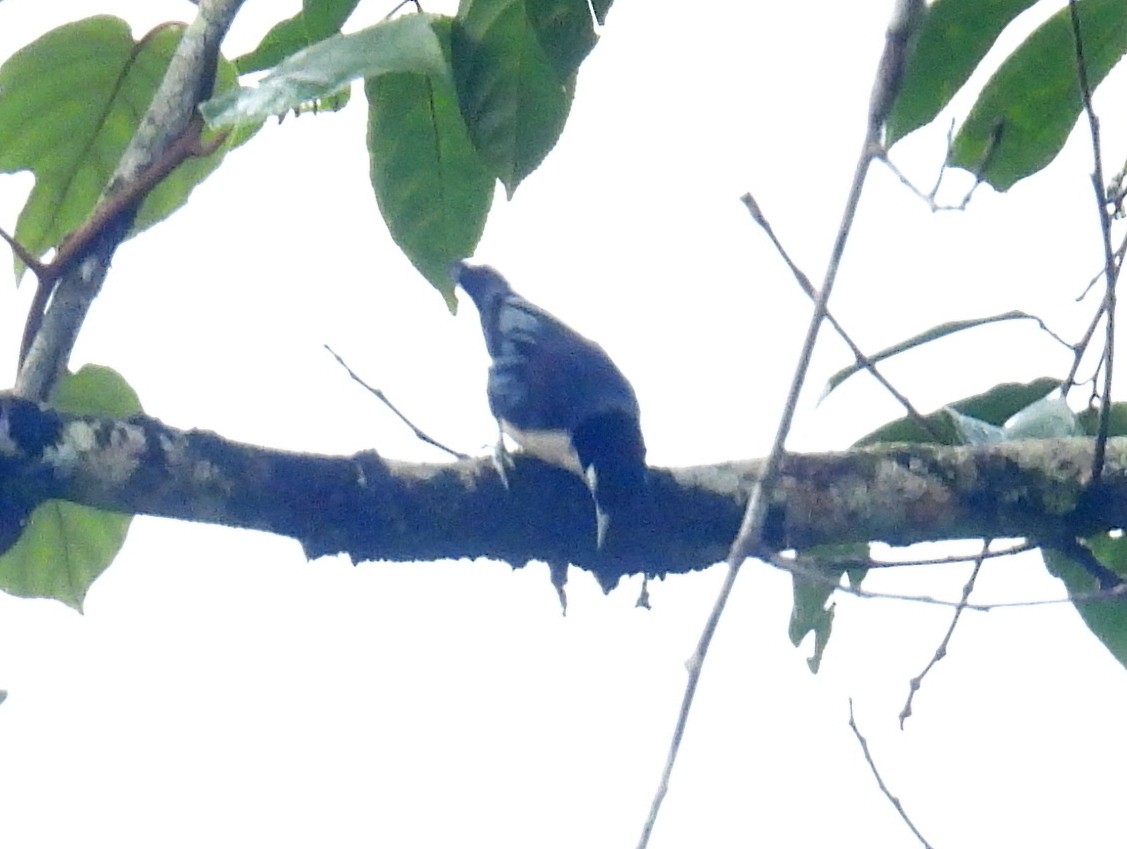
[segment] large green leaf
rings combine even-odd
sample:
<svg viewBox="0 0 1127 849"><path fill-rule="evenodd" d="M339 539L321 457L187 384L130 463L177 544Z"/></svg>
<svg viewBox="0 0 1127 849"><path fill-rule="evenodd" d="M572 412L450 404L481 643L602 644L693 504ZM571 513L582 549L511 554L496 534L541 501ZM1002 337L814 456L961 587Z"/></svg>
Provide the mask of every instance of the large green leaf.
<svg viewBox="0 0 1127 849"><path fill-rule="evenodd" d="M1047 165L1061 150L1082 109L1072 23L1068 8L1064 8L1043 24L1014 51L991 78L953 142L950 163L980 175L1000 192ZM1090 88L1094 89L1127 51L1127 4L1120 0L1084 0L1079 3L1082 42Z"/></svg>
<svg viewBox="0 0 1127 849"><path fill-rule="evenodd" d="M369 78L388 73L414 73L437 77L449 77L449 67L432 25L433 15L406 15L351 34L333 36L294 54L280 63L255 87L232 89L200 105L201 112L209 123L217 127L232 126L262 120L273 115L280 115L306 102L332 95L356 79Z"/></svg>
<svg viewBox="0 0 1127 849"><path fill-rule="evenodd" d="M338 33L358 4L360 0L304 0L302 12L277 24L266 34L254 50L235 59L234 63L241 74L257 71L272 67L294 53Z"/></svg>
<svg viewBox="0 0 1127 849"><path fill-rule="evenodd" d="M163 77L169 61L178 44L182 28L178 25L161 26L136 43L126 22L113 17L100 16L71 23L51 31L11 56L0 68L0 172L32 171L36 182L17 222L15 237L33 255L40 256L83 223L93 209ZM217 166L225 152L223 148L205 159L186 162L149 194L135 221L135 233L168 215L185 202L193 187ZM216 86L230 85L235 77L232 66L221 61Z"/></svg>
<svg viewBox="0 0 1127 849"><path fill-rule="evenodd" d="M574 88L574 74L562 80L527 12L524 0L462 0L454 23L452 61L461 110L478 151L511 196L520 182L540 164L559 138L569 112ZM563 55L574 55L564 51L555 53L558 62Z"/></svg>
<svg viewBox="0 0 1127 849"><path fill-rule="evenodd" d="M1073 559L1058 551L1042 549L1042 555L1048 571L1064 583L1077 611L1090 630L1122 665L1127 667L1127 602L1122 596L1088 600L1081 599L1098 595L1100 591L1098 579ZM1127 579L1127 537L1102 534L1087 540L1087 547L1101 564L1121 578Z"/></svg>
<svg viewBox="0 0 1127 849"><path fill-rule="evenodd" d="M49 500L36 507L17 542L0 559L0 589L16 596L55 598L80 611L88 588L113 560L124 542L132 517L56 500ZM93 414L121 418L141 412L141 405L131 387L113 369L89 365L60 382L55 403L61 411L76 414Z"/></svg>
<svg viewBox="0 0 1127 849"><path fill-rule="evenodd" d="M899 139L935 118L967 80L1007 25L1019 14L1034 4L1035 0L937 0L927 8L909 56L901 88L886 123L886 144L891 147Z"/></svg>
<svg viewBox="0 0 1127 849"><path fill-rule="evenodd" d="M368 141L371 179L379 207L394 240L423 275L442 293L452 308L455 303L450 269L452 262L472 254L483 231L495 184L468 137L451 80L444 76L400 73L369 78L364 86L369 103ZM435 21L435 30L445 47L449 45L450 21Z"/></svg>
<svg viewBox="0 0 1127 849"><path fill-rule="evenodd" d="M857 446L894 442L923 442L950 445L962 444L963 440L944 409L950 407L965 415L999 427L1017 413L1038 401L1060 385L1060 381L1052 378L1041 378L1027 384L999 384L982 394L963 399L925 417L931 428L939 438L929 432L913 419L904 417L884 425L858 441Z"/></svg>

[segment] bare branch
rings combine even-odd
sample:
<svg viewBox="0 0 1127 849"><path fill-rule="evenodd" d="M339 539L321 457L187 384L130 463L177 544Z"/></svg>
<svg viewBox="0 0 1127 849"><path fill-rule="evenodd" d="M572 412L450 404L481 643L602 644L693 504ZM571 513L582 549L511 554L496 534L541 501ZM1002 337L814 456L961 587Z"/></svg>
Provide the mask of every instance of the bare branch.
<svg viewBox="0 0 1127 849"><path fill-rule="evenodd" d="M725 579L688 665L688 677L665 765L639 840L639 849L647 846L665 795L683 736L707 652L743 562L762 547L769 501L778 481L787 439L821 325L825 317L829 300L859 202L866 175L873 158L879 154L881 126L901 84L907 47L924 7L922 0L898 0L886 36L885 46L870 101L866 132L838 233L814 308L770 453L754 486L738 531L728 553Z"/></svg>
<svg viewBox="0 0 1127 849"><path fill-rule="evenodd" d="M403 0L398 3L385 15L384 20L389 20L406 6L410 5L414 5L418 14L423 14L423 9L419 0Z"/></svg>
<svg viewBox="0 0 1127 849"><path fill-rule="evenodd" d="M1093 478L1099 478L1102 473L1110 420L1116 309L1116 289L1118 266L1111 239L1111 214L1109 210L1109 200L1105 193L1099 121L1091 102L1091 92L1086 65L1079 10L1075 0L1069 1L1077 75L1092 142L1094 163L1091 181L1096 199L1104 252L1105 299L1102 308L1106 316L1104 349L1102 357L1103 387L1100 398L1100 415L1093 462Z"/></svg>
<svg viewBox="0 0 1127 849"><path fill-rule="evenodd" d="M1009 601L982 603L972 603L962 598L955 600L920 594L892 593L868 590L852 584L842 584L838 576L808 567L795 558L777 554L769 557L769 562L778 568L798 575L805 579L828 586L836 593L841 593L865 600L901 602L965 610L976 613L988 613L998 609L1029 608L1049 606L1074 605L1090 602L1123 599L1127 594L1127 583L1121 582L1104 589L1072 596L1035 599L1017 599ZM1032 550L1040 547L1030 542L1022 547ZM931 565L943 565L958 561L941 560ZM1006 556L1011 552L997 552L997 556Z"/></svg>
<svg viewBox="0 0 1127 849"><path fill-rule="evenodd" d="M908 816L898 798L894 796L885 783L873 759L865 737L861 733L854 718L853 702L850 697L849 704L849 726L861 746L866 762L869 766L876 780L881 791L894 807L900 817L926 849L933 849L929 843Z"/></svg>
<svg viewBox="0 0 1127 849"><path fill-rule="evenodd" d="M432 438L419 428L399 410L381 390L368 384L353 371L343 359L327 344L323 346L346 371L352 379L380 401L413 432L418 439L460 460L469 460L470 456L452 449Z"/></svg>
<svg viewBox="0 0 1127 849"><path fill-rule="evenodd" d="M941 441L940 435L935 432L930 422L916 410L909 400L888 381L873 363L856 344L831 312L826 310L826 319L853 353L856 363L872 375L904 408L908 416L914 421L927 433L933 436L937 441ZM756 223L761 227L803 291L812 300L817 300L817 294L805 273L798 267L779 240L761 208L750 193L746 193L741 199Z"/></svg>
<svg viewBox="0 0 1127 849"><path fill-rule="evenodd" d="M870 558L865 568L890 568L920 566L929 566L968 562L976 562L983 559L1007 557L1033 550L1037 548L1035 544L1027 542L1021 542L1003 549L994 550L968 555L954 555L942 557L896 560L880 560Z"/></svg>
<svg viewBox="0 0 1127 849"><path fill-rule="evenodd" d="M908 696L899 716L900 726L902 730L905 722L911 715L913 698L920 688L923 680L933 667L946 656L948 646L956 626L963 612L966 608L984 561L989 554L990 540L985 540L981 552L975 560L971 574L964 586L961 598L956 608L949 627L932 657L923 670L910 681Z"/></svg>
<svg viewBox="0 0 1127 849"><path fill-rule="evenodd" d="M0 238L7 243L17 258L27 266L36 276L41 276L46 273L47 265L42 263L11 235L2 229L0 229Z"/></svg>

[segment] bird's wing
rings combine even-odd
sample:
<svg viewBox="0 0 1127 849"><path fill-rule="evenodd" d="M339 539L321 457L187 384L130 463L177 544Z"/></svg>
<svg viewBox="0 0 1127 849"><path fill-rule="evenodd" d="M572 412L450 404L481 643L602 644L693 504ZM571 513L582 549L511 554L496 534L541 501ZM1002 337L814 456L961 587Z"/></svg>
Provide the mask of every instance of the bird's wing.
<svg viewBox="0 0 1127 849"><path fill-rule="evenodd" d="M496 315L499 345L490 370L488 390L491 407L496 416L522 430L560 430L572 432L588 417L614 411L637 419L638 405L632 388L601 347L570 329L556 318L515 295L509 295Z"/></svg>

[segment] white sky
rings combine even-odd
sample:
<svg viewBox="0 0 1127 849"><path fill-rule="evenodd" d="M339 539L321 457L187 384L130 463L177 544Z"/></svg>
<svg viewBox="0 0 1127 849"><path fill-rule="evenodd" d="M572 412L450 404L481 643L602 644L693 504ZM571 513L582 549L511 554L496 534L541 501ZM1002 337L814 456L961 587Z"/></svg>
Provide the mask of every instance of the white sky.
<svg viewBox="0 0 1127 849"><path fill-rule="evenodd" d="M350 565L337 558L305 563L295 542L254 533L142 518L79 616L55 602L0 598L0 788L4 845L433 847L633 847L664 757L690 654L722 576L717 568L651 585L652 611L636 610L637 580L604 598L586 573L571 573L568 617L562 618L546 570L476 562ZM479 252L527 296L602 342L636 385L652 464L671 466L762 455L768 447L809 307L737 199L751 189L797 260L819 280L862 136L863 114L891 3L701 4L620 0L582 76L562 142L510 202L498 199ZM1104 845L1121 834L1123 735L1115 734L1127 695L1127 676L1064 605L966 615L946 658L926 680L905 733L896 724L909 684L938 646L951 611L903 602L840 600L834 635L818 677L788 643L789 577L749 563L718 634L653 846L915 845L874 783L846 724L850 696L886 779L936 847ZM73 359L115 366L135 386L148 412L169 423L281 448L344 453L372 447L391 457L442 460L357 388L320 348L327 341L435 437L474 452L494 438L484 396L486 358L472 307L454 318L390 243L369 194L360 97L345 113L272 123L195 193L189 207L121 249ZM1099 265L1087 136L1077 135L1051 169L1000 197L983 190L969 214L933 216L877 167L834 296L836 314L871 351L941 321L1020 307L1041 313L1073 339L1094 306L1072 302ZM1063 354L1029 328L991 327L893 363L887 373L924 410L1006 381L1066 372ZM823 379L846 361L842 346L826 335L791 447L837 449L900 412L863 376L816 407ZM188 2L6 1L0 5L0 57L63 20L109 11L145 28L194 11ZM1035 557L989 564L979 584L982 601L1061 597ZM967 568L871 575L870 588L957 598ZM250 0L231 40L233 57L297 5ZM922 184L930 183L944 146L942 126L893 151ZM0 347L11 364L32 286L0 287ZM12 229L27 179L0 178L0 226ZM1105 111L1106 161L1123 162L1127 123ZM1123 103L1122 69L1100 101Z"/></svg>

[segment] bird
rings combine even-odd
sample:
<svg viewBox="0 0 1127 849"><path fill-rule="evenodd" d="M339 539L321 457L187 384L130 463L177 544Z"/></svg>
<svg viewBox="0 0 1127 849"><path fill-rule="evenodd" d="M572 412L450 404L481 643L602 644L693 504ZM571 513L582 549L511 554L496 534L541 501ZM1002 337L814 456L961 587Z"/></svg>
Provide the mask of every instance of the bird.
<svg viewBox="0 0 1127 849"><path fill-rule="evenodd" d="M610 526L635 509L646 486L645 444L640 425L640 410L633 387L601 346L570 328L556 317L517 294L503 276L489 266L461 262L454 265L454 280L477 306L490 363L487 384L488 403L502 434L506 434L526 453L579 475L586 483L594 501L596 524L596 548L602 550ZM503 439L499 439L498 456L504 458Z"/></svg>

